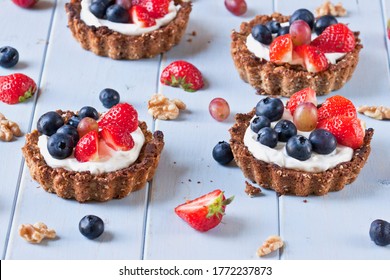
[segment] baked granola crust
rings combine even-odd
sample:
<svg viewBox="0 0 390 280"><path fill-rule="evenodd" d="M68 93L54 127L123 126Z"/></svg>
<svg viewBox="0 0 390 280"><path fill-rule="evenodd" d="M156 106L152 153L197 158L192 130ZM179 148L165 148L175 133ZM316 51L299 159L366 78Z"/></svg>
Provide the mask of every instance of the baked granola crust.
<svg viewBox="0 0 390 280"><path fill-rule="evenodd" d="M62 168L52 168L48 166L43 157L38 146L39 131L35 130L26 135L26 142L22 150L24 156L32 178L38 182L44 190L51 193L55 193L60 197L68 199L73 198L80 202L92 201L104 201L126 197L130 193L138 190L144 187L147 181L151 180L157 168L162 150L164 146L164 136L161 131L157 131L153 134L147 130L147 126L145 122L139 122L139 125L145 137L145 142L138 158L134 163L127 167L117 171L105 173L97 175L92 174L88 171L82 172L77 172L66 170ZM74 113L69 111L64 112L59 110L58 112L64 117L65 121L69 119Z"/></svg>
<svg viewBox="0 0 390 280"><path fill-rule="evenodd" d="M279 22L285 22L289 20L289 16L285 16L278 13L270 15L259 15L249 22L242 22L239 33L233 30L231 36L231 54L236 68L241 78L246 82L256 89L258 94L271 95L277 95L289 97L294 93L304 88L309 87L316 91L317 95L325 95L344 86L345 83L351 78L359 60L359 52L363 48L359 38L359 32L354 32L356 43L354 50L348 53L335 64L331 64L327 70L316 73L311 73L307 71L300 65L291 65L287 63L279 65L257 57L246 48L246 39L254 25L263 24L273 19Z"/></svg>
<svg viewBox="0 0 390 280"><path fill-rule="evenodd" d="M70 3L66 3L65 7L68 17L68 24L73 36L81 45L84 49L89 50L100 56L106 56L115 59L123 59L132 60L144 58L149 58L165 52L169 50L179 42L184 34L189 20L189 16L192 8L191 2L184 2L181 0L174 0L176 5L181 5L176 17L169 24L151 32L136 36L125 35L112 30L105 26L98 27L92 26L88 26L84 21L80 19L81 4L81 0L70 0Z"/></svg>
<svg viewBox="0 0 390 280"><path fill-rule="evenodd" d="M325 171L314 173L285 168L279 166L275 164L257 160L249 151L244 143L244 134L251 120L255 113L255 109L247 114L236 114L236 122L229 131L231 135L230 144L236 163L241 169L245 177L268 189L274 189L279 195L290 194L300 196L307 196L311 194L318 195L324 195L331 191L338 191L344 188L345 185L350 184L354 181L365 164L371 150L370 144L374 131L372 128L366 129L364 142L361 148L355 150L351 161L341 163L334 167Z"/></svg>

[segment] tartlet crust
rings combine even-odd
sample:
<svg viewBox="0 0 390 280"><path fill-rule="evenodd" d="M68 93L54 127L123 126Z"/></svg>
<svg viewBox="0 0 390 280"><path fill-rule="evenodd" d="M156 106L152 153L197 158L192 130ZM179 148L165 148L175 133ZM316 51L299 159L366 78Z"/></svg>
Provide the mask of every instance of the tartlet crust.
<svg viewBox="0 0 390 280"><path fill-rule="evenodd" d="M250 153L244 143L244 134L251 120L255 113L255 109L247 114L237 114L235 118L236 122L229 131L231 135L230 144L236 163L241 169L245 177L265 188L274 190L281 195L289 194L299 196L307 196L311 194L318 195L324 195L331 191L338 191L344 188L345 185L350 184L354 181L365 164L371 150L370 144L374 131L372 128L367 129L365 133L364 142L361 148L355 150L351 161L341 163L334 167L325 171L315 173L284 168L272 163L268 163L257 159Z"/></svg>
<svg viewBox="0 0 390 280"><path fill-rule="evenodd" d="M287 63L279 65L257 57L246 48L246 39L254 25L263 24L273 19L279 22L285 22L289 20L289 16L285 16L278 13L270 15L259 15L249 22L242 22L239 32L233 30L231 34L231 54L236 68L242 80L248 83L257 90L257 94L274 95L289 97L296 92L304 88L309 87L316 91L317 95L325 95L344 86L345 83L351 78L359 60L359 52L363 48L359 38L359 32L354 32L356 43L354 50L348 53L335 64L331 64L327 70L316 73L311 73L307 71L300 65L291 65Z"/></svg>
<svg viewBox="0 0 390 280"><path fill-rule="evenodd" d="M38 146L39 131L35 130L26 135L26 144L21 148L32 178L40 184L44 190L51 193L55 193L60 197L68 199L75 199L80 202L93 201L107 201L113 199L119 199L125 197L132 192L143 188L147 182L151 180L157 168L162 150L164 146L164 136L161 131L157 131L153 134L147 130L147 126L145 122L139 122L139 125L145 137L145 142L138 158L134 163L127 167L116 171L95 175L91 174L89 171L81 172L70 171L62 168L51 168L45 161ZM74 113L69 111L64 112L57 110L63 116L66 122Z"/></svg>
<svg viewBox="0 0 390 280"><path fill-rule="evenodd" d="M97 55L102 56L106 56L117 60L121 59L134 60L144 58L149 58L168 51L174 46L179 43L184 34L189 20L189 16L192 8L191 2L184 2L180 0L174 0L176 5L181 5L176 17L168 24L154 31L140 35L135 36L125 35L112 30L105 26L98 27L92 26L88 26L84 21L80 19L81 4L81 0L70 0L70 3L66 3L65 6L68 18L68 26L71 31L73 36L81 45L85 49L91 51Z"/></svg>

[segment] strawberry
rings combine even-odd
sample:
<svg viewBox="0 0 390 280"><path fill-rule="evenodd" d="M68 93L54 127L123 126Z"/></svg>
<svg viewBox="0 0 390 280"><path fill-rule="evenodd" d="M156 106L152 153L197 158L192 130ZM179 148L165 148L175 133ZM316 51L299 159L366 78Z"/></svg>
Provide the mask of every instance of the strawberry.
<svg viewBox="0 0 390 280"><path fill-rule="evenodd" d="M353 32L345 25L341 23L331 25L324 30L321 34L310 43L310 45L317 47L326 53L339 52L343 53L352 51L355 47L355 38Z"/></svg>
<svg viewBox="0 0 390 280"><path fill-rule="evenodd" d="M31 8L39 1L37 0L12 0L12 2L13 2L18 6L24 8Z"/></svg>
<svg viewBox="0 0 390 280"><path fill-rule="evenodd" d="M303 60L303 63L307 71L310 72L315 73L326 70L329 66L329 64L327 58L326 58L324 53L319 49L313 46L309 45L302 45L300 46L296 46L294 50Z"/></svg>
<svg viewBox="0 0 390 280"><path fill-rule="evenodd" d="M160 18L166 15L168 12L169 5L170 1L168 0L139 0L139 5L145 8L152 18L157 19L155 18Z"/></svg>
<svg viewBox="0 0 390 280"><path fill-rule="evenodd" d="M203 78L201 73L194 65L190 63L185 61L179 60L180 61L175 61L170 64L162 71L160 79L161 83L175 87L179 86L186 91L193 92L200 89L204 86Z"/></svg>
<svg viewBox="0 0 390 280"><path fill-rule="evenodd" d="M83 136L78 142L75 148L74 153L75 158L80 162L96 161L99 159L98 148L99 144L98 133L97 131L90 131L90 132Z"/></svg>
<svg viewBox="0 0 390 280"><path fill-rule="evenodd" d="M390 18L387 22L387 36L389 40L390 38Z"/></svg>
<svg viewBox="0 0 390 280"><path fill-rule="evenodd" d="M7 76L0 76L0 100L8 104L14 104L22 102L33 96L36 91L37 87L36 83L29 77L23 74L19 73L15 73Z"/></svg>
<svg viewBox="0 0 390 280"><path fill-rule="evenodd" d="M332 117L338 115L346 116L354 118L357 116L356 109L352 102L348 99L344 97L339 95L335 95L325 100L325 102L321 104L321 106L318 110L318 121Z"/></svg>
<svg viewBox="0 0 390 280"><path fill-rule="evenodd" d="M130 12L131 17L134 23L143 28L152 26L156 24L156 22L154 18L153 19L145 8L141 6L137 5L131 7Z"/></svg>
<svg viewBox="0 0 390 280"><path fill-rule="evenodd" d="M338 143L342 145L347 146L353 149L357 149L361 147L363 143L365 132L362 124L360 120L356 118L346 116L338 115L323 120L318 123L317 128L321 128L330 131L336 138Z"/></svg>
<svg viewBox="0 0 390 280"><path fill-rule="evenodd" d="M313 89L309 88L305 88L293 94L288 101L286 105L286 108L290 111L291 115L294 115L295 110L299 104L303 103L304 102L310 102L314 104L315 105L317 105L316 93Z"/></svg>
<svg viewBox="0 0 390 280"><path fill-rule="evenodd" d="M178 206L174 209L176 214L185 221L192 227L197 230L202 232L207 231L217 226L221 222L222 218L225 213L225 206L231 203L234 197L226 199L222 191L218 189L207 194L193 200L185 202L185 203Z"/></svg>
<svg viewBox="0 0 390 280"><path fill-rule="evenodd" d="M99 128L103 128L106 126L115 125L120 127L124 130L130 132L130 133L136 130L138 126L138 114L134 107L127 103L119 103L113 107L105 114L102 117L98 122Z"/></svg>
<svg viewBox="0 0 390 280"><path fill-rule="evenodd" d="M118 126L114 125L107 125L102 129L100 133L101 137L105 142L108 146L117 151L127 151L134 147L134 141L131 135L131 131L125 130Z"/></svg>
<svg viewBox="0 0 390 280"><path fill-rule="evenodd" d="M271 62L282 63L286 62L289 63L292 61L293 57L293 45L290 34L285 34L274 39L269 48L270 54L270 60Z"/></svg>

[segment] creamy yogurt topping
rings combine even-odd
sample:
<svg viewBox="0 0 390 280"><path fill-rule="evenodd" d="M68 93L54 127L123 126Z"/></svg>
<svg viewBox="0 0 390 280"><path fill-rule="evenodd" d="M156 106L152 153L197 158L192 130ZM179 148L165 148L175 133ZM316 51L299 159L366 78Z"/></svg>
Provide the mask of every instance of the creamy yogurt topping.
<svg viewBox="0 0 390 280"><path fill-rule="evenodd" d="M256 159L266 162L276 164L281 167L310 172L322 172L334 167L341 162L347 162L351 160L353 155L353 149L342 145L337 144L336 150L327 155L323 155L313 152L310 158L305 161L301 161L289 156L288 155L285 147L287 143L279 141L275 148L271 148L262 144L257 141L257 133L253 132L249 125L244 136L244 144ZM291 114L285 112L282 119L292 120ZM304 132L298 131L297 135L309 136L310 132ZM278 121L271 123L271 127L274 127ZM256 116L254 116L251 121L253 120Z"/></svg>
<svg viewBox="0 0 390 280"><path fill-rule="evenodd" d="M48 165L53 168L63 168L70 171L80 172L85 171L89 171L93 174L98 174L115 171L127 167L136 161L139 155L141 149L145 141L144 135L141 129L138 127L131 135L134 141L134 147L128 151L116 151L112 149L108 148L110 156L105 158L100 161L79 162L74 156L74 154L67 158L61 160L53 158L49 153L47 147L47 142L48 138L46 135L42 135L39 137L38 144L39 149L45 160Z"/></svg>
<svg viewBox="0 0 390 280"><path fill-rule="evenodd" d="M87 25L92 26L98 27L102 26L106 26L110 29L126 35L139 35L157 30L161 27L166 25L176 17L177 13L181 5L175 6L173 1L170 2L168 13L163 17L156 20L156 25L149 27L144 28L137 25L133 23L118 23L109 21L104 19L100 19L96 17L90 12L89 7L93 0L81 0L81 12L80 17Z"/></svg>

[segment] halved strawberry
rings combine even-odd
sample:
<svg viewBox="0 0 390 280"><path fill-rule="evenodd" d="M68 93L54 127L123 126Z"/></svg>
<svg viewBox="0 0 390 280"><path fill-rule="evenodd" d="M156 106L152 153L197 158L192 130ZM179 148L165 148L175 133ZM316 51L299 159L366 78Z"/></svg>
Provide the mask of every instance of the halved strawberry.
<svg viewBox="0 0 390 280"><path fill-rule="evenodd" d="M286 105L286 108L290 111L291 115L293 115L297 106L302 103L305 102L310 102L314 104L315 105L317 105L316 93L313 89L309 88L305 88L293 94L288 101Z"/></svg>
<svg viewBox="0 0 390 280"><path fill-rule="evenodd" d="M155 19L149 14L146 8L139 5L135 6L132 6L130 10L130 15L134 23L143 28L147 27L154 26L156 23Z"/></svg>
<svg viewBox="0 0 390 280"><path fill-rule="evenodd" d="M170 0L140 0L138 5L144 7L152 18L160 18L164 16L168 13L168 11Z"/></svg>
<svg viewBox="0 0 390 280"><path fill-rule="evenodd" d="M344 97L339 95L335 95L325 100L325 102L321 104L321 106L318 110L318 121L331 117L338 115L340 115L355 118L357 115L356 109L352 102L348 99Z"/></svg>
<svg viewBox="0 0 390 280"><path fill-rule="evenodd" d="M103 128L106 126L114 125L118 126L127 131L132 132L136 130L138 126L138 114L134 107L127 103L119 103L113 107L105 114L103 116L98 122L99 128Z"/></svg>
<svg viewBox="0 0 390 280"><path fill-rule="evenodd" d="M98 132L96 131L90 131L90 132L83 136L78 142L75 148L74 153L75 158L80 162L97 161L99 158L98 148L99 144Z"/></svg>
<svg viewBox="0 0 390 280"><path fill-rule="evenodd" d="M293 45L290 34L285 34L274 39L269 48L270 54L270 60L271 62L282 63L286 62L287 63L291 62L293 58Z"/></svg>
<svg viewBox="0 0 390 280"><path fill-rule="evenodd" d="M102 138L106 143L108 146L117 151L127 151L134 147L134 141L131 135L131 131L125 130L118 126L114 125L107 125L101 130L100 134Z"/></svg>
<svg viewBox="0 0 390 280"><path fill-rule="evenodd" d="M342 145L350 147L353 149L357 149L361 147L364 139L365 131L361 122L359 119L353 117L343 116L338 115L338 116L331 117L323 120L318 123L317 128L325 129L331 132L336 138L338 143Z"/></svg>
<svg viewBox="0 0 390 280"><path fill-rule="evenodd" d="M303 59L303 63L307 71L310 72L315 73L326 70L329 66L329 64L327 58L326 58L324 53L319 49L313 46L309 45L302 45L294 48L294 51Z"/></svg>
<svg viewBox="0 0 390 280"><path fill-rule="evenodd" d="M323 33L313 40L309 45L317 47L321 50L326 53L339 52L343 53L352 51L355 47L355 38L353 32L345 25L341 23L331 25L324 30Z"/></svg>
<svg viewBox="0 0 390 280"><path fill-rule="evenodd" d="M226 205L230 204L234 197L226 198L221 190L217 189L207 194L193 200L185 202L185 203L178 206L174 209L176 214L185 221L192 227L197 230L202 232L207 231L215 227L220 223L225 212Z"/></svg>

